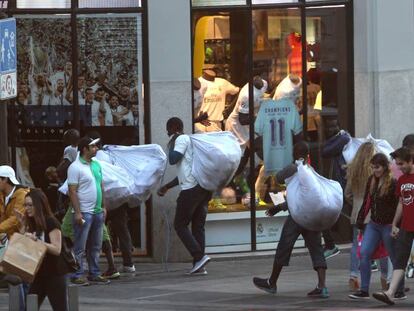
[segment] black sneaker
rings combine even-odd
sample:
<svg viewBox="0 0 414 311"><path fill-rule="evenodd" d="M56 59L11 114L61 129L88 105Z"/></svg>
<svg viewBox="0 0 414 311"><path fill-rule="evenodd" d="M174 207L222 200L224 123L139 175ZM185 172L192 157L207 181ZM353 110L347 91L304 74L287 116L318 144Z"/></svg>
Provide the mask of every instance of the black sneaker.
<svg viewBox="0 0 414 311"><path fill-rule="evenodd" d="M321 288L317 287L306 295L311 298L329 298L329 294L327 288L325 287Z"/></svg>
<svg viewBox="0 0 414 311"><path fill-rule="evenodd" d="M368 292L360 290L361 291L358 291L352 294L348 295L349 298L354 299L369 299L370 297Z"/></svg>
<svg viewBox="0 0 414 311"><path fill-rule="evenodd" d="M253 281L254 285L259 289L271 294L276 294L277 290L276 284L275 286L270 285L269 279L266 279L255 277L254 276Z"/></svg>
<svg viewBox="0 0 414 311"><path fill-rule="evenodd" d="M406 297L405 293L401 292L397 292L396 294L395 292L394 299L395 300L403 300L407 299L407 295Z"/></svg>

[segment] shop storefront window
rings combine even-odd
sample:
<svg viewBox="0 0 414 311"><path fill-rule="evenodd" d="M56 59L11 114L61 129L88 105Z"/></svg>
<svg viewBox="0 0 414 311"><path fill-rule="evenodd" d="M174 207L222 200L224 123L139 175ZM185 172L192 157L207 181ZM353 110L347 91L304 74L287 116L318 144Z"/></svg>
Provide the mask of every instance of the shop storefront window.
<svg viewBox="0 0 414 311"><path fill-rule="evenodd" d="M22 8L20 9L27 8L55 8L53 9L60 8L70 8L71 6L71 0L17 0L17 8Z"/></svg>
<svg viewBox="0 0 414 311"><path fill-rule="evenodd" d="M327 140L341 128L352 133L353 128L352 77L350 62L347 17L348 11L346 5L298 6L299 1L253 0L251 4L259 6L250 9L251 19L235 15L237 9L203 14L201 8L193 11L194 58L193 71L195 79L202 80L205 73L226 79L239 88L239 93L227 96L226 106L231 108L229 114L223 113L223 118L214 130L229 130L240 140L240 129L244 129L247 144L241 143L242 150L247 152L251 141L254 141L254 161L247 161L249 152L244 153L241 166L232 182L210 203L206 226L207 246L210 251L221 251L244 250L249 245L256 249L273 249L279 240L282 226L289 212L280 212L271 219L264 213L278 198L272 195L279 193L283 195L286 187L275 179L276 172L293 162L293 147L297 134L302 133L310 148L310 163L319 174L335 180L332 170L332 157L322 152ZM267 99L281 100L286 99L291 103L282 114L260 113ZM209 91L203 90L203 82L198 90L194 84L194 98L202 103L200 108L196 109L194 117L198 117L198 111L205 111L208 103L214 102ZM238 99L245 97L249 101L250 94L254 96L246 106L254 107L243 126L240 112L235 120L233 111L237 111ZM255 129L255 133L249 131L251 125L257 123L258 117L263 129ZM252 92L243 93L243 89L249 80L253 82ZM250 206L251 189L255 190L254 207ZM244 27L245 22L251 28L244 32L236 32ZM261 8L259 4L274 4L273 8ZM290 7L277 5L290 2L294 4ZM268 86L261 92L260 81ZM196 133L204 126L195 124ZM255 211L253 220L250 213L253 207ZM254 231L252 235L246 231L249 227ZM238 17L238 23L232 20L233 15ZM296 245L303 246L301 238ZM217 234L226 238L215 239ZM305 25L302 19L305 14ZM239 37L245 36L244 41ZM264 114L270 118L263 118Z"/></svg>
<svg viewBox="0 0 414 311"><path fill-rule="evenodd" d="M198 117L202 113L208 113L210 124L201 123L199 122L194 125L196 133L215 132L227 129L237 133L243 153L249 154L247 147L250 135L248 126L240 126L238 122L239 112L242 110L248 119L248 83L248 24L249 12L236 10L231 12L222 12L215 14L203 12L196 12L194 20L194 118ZM250 214L249 206L250 200L250 191L247 181L249 173L248 157L245 157L231 186L225 188L219 193L215 193L209 203L206 227L206 246L208 252L222 251L223 247L231 245L242 250L250 250L250 244L249 222ZM238 96L240 91L245 96Z"/></svg>
<svg viewBox="0 0 414 311"><path fill-rule="evenodd" d="M217 6L221 6L240 5L246 5L246 0L192 0L192 4L194 7L198 7Z"/></svg>

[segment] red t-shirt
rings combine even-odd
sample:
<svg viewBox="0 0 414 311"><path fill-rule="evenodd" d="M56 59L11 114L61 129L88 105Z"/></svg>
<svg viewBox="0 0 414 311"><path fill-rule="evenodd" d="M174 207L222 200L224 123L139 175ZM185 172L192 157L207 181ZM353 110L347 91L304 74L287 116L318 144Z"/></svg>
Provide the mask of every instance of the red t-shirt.
<svg viewBox="0 0 414 311"><path fill-rule="evenodd" d="M401 228L407 231L414 232L414 174L403 174L398 180L396 191L396 195L401 198L403 209L401 225Z"/></svg>

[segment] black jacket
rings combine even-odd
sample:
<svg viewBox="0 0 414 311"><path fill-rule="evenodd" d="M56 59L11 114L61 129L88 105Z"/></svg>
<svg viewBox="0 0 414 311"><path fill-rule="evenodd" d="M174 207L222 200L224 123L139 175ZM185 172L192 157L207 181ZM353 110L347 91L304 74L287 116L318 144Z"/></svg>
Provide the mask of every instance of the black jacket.
<svg viewBox="0 0 414 311"><path fill-rule="evenodd" d="M378 187L372 195L370 193L370 187L373 176L370 176L367 182L363 203L358 214L356 226L361 229L364 227L365 213L365 207L367 203L369 195L371 198L370 202L371 220L378 224L384 225L391 224L393 220L398 203L398 199L395 193L396 185L396 181L392 179L392 183L388 191L384 196L380 196Z"/></svg>

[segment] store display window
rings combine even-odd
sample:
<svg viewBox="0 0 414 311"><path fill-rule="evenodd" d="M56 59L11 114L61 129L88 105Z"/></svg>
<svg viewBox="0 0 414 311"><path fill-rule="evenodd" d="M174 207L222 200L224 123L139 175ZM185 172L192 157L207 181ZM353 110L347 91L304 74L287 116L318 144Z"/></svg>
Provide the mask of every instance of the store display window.
<svg viewBox="0 0 414 311"><path fill-rule="evenodd" d="M345 5L307 7L303 2L293 1L291 6L278 7L278 3L289 3L289 1L256 1L251 4L259 6L241 10L234 9L210 11L193 10L193 59L194 119L198 118L201 113L207 113L209 124L196 122L194 126L195 132L210 132L226 130L232 132L239 142L243 155L240 166L231 183L219 193L216 193L209 205L206 229L208 234L206 244L209 251L228 251L252 249L272 249L278 241L287 212L282 212L271 218L266 216L266 210L285 194L286 185L279 183L276 178L276 173L293 162L293 146L296 139L304 138L310 146L310 162L317 172L326 177L336 179L332 174L332 155L324 154L325 143L332 135L332 129L336 126L353 133L352 102L352 76L349 34L346 17L349 12ZM267 4L266 9L260 8L259 4Z"/></svg>
<svg viewBox="0 0 414 311"><path fill-rule="evenodd" d="M17 33L17 98L8 101L8 130L12 164L15 168L19 180L26 186L42 188L45 192L65 180L57 180L56 174L52 174L63 158L63 149L71 143L64 134L69 129L77 129L81 136L98 132L102 138L103 144L131 145L144 142L146 127L144 123L144 69L147 63L144 59L144 49L143 18L146 9L140 7L142 1L125 1L120 4L116 1L79 1L89 9L70 7L71 1L26 1L20 0L10 9L16 19ZM136 254L147 254L147 228L146 207L142 205L129 211L131 232ZM57 191L49 198L53 207L57 205ZM36 8L36 14L21 9ZM99 9L97 13L93 11L95 7Z"/></svg>
<svg viewBox="0 0 414 311"><path fill-rule="evenodd" d="M241 5L246 5L246 0L192 0L192 5L195 7L199 7L218 6L222 6Z"/></svg>

